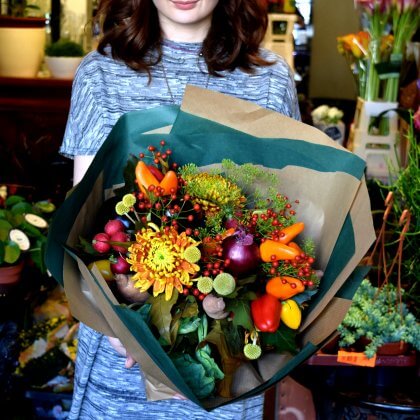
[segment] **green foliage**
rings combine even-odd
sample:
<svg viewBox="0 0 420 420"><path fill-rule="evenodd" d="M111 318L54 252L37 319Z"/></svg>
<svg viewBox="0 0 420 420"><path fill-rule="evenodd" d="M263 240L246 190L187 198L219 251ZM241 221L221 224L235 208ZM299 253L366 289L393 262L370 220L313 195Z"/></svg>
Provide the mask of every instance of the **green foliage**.
<svg viewBox="0 0 420 420"><path fill-rule="evenodd" d="M410 215L410 223L403 240L400 281L406 292L406 301L417 318L420 314L420 272L418 268L420 260L420 150L419 133L415 131L412 112L401 109L395 109L399 116L408 123L407 142L407 158L403 165L396 166L390 165L390 178L391 182L388 186L379 182L376 185L384 199L389 192L393 193L392 210L386 221L386 241L384 249L388 271L399 245L400 235L405 228L404 223L400 223L401 216L408 211ZM393 284L399 284L397 265L388 277Z"/></svg>
<svg viewBox="0 0 420 420"><path fill-rule="evenodd" d="M400 301L396 287L391 284L385 285L381 288L374 287L366 278L361 284L355 295L351 306L343 321L338 328L340 335L340 340L339 345L343 347L348 347L354 344L359 338L364 337L372 341L366 346L365 353L368 357L372 357L380 346L385 343L396 342L403 341L412 345L418 350L420 350L420 325L404 303Z"/></svg>
<svg viewBox="0 0 420 420"><path fill-rule="evenodd" d="M82 46L75 42L66 39L62 39L50 44L45 48L45 55L53 57L82 57L85 53Z"/></svg>
<svg viewBox="0 0 420 420"><path fill-rule="evenodd" d="M42 274L46 273L46 268L44 260L45 249L47 240L48 221L55 208L53 204L48 202L30 203L24 197L17 195L12 195L7 197L0 197L0 267L13 265L26 258L30 259L35 266L39 269ZM38 227L28 221L27 215L34 215L40 217L46 227ZM20 236L27 239L29 243L29 248L27 249L12 236L12 233L18 231Z"/></svg>
<svg viewBox="0 0 420 420"><path fill-rule="evenodd" d="M282 323L279 328L276 332L272 333L259 333L263 346L268 348L272 348L278 353L289 352L293 354L297 352L296 342L296 338L297 332L287 327Z"/></svg>
<svg viewBox="0 0 420 420"><path fill-rule="evenodd" d="M208 397L213 391L215 387L215 378L206 374L206 370L200 362L194 359L188 354L184 354L173 358L172 361L185 380L188 385L196 396L200 399Z"/></svg>
<svg viewBox="0 0 420 420"><path fill-rule="evenodd" d="M36 16L42 17L40 7L34 4L30 4L33 2L26 0L10 0L7 2L6 0L7 6L7 15L14 17L19 17Z"/></svg>

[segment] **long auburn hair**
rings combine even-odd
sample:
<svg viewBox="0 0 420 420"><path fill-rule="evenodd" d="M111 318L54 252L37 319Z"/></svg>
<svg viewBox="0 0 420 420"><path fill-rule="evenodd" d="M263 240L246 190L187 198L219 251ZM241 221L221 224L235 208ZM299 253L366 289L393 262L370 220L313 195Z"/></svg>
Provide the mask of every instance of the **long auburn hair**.
<svg viewBox="0 0 420 420"><path fill-rule="evenodd" d="M265 66L273 64L262 58L259 53L259 47L265 35L268 20L265 0L220 0L214 10L210 29L203 43L202 54L206 62L209 72L214 75L218 75L220 71L239 68L247 72L252 72L254 66ZM123 61L134 70L146 72L150 75L151 67L158 63L162 57L162 35L159 23L157 10L151 0L101 0L95 18L102 28L102 35L98 45L98 50L101 54L106 55L106 47L110 44L113 58ZM157 52L153 60L148 53L153 50Z"/></svg>

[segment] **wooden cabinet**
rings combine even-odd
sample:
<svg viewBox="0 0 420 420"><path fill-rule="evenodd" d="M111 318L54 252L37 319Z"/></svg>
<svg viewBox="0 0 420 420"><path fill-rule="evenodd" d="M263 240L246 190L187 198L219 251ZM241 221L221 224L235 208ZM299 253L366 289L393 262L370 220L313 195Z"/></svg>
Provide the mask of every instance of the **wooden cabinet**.
<svg viewBox="0 0 420 420"><path fill-rule="evenodd" d="M37 198L46 198L61 199L71 186L72 168L72 162L58 154L59 147L62 141L70 103L72 80L44 79L0 78L0 183L10 183L35 187Z"/></svg>

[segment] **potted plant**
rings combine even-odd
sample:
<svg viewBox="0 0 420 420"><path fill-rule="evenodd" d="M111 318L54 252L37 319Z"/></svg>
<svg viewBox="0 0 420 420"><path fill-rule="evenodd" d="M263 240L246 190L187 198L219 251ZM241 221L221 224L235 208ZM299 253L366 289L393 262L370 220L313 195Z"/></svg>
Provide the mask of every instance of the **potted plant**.
<svg viewBox="0 0 420 420"><path fill-rule="evenodd" d="M388 283L379 288L372 285L368 279L364 278L353 299L352 305L338 329L340 335L339 346L346 348L363 344L366 356L370 358L377 354L393 354L384 345L388 343L393 343L401 353L409 344L420 351L420 325L404 303L398 300L398 293L394 285Z"/></svg>
<svg viewBox="0 0 420 420"><path fill-rule="evenodd" d="M76 70L82 59L85 53L83 47L77 43L66 39L62 39L48 45L45 50L45 62L53 78L73 78Z"/></svg>
<svg viewBox="0 0 420 420"><path fill-rule="evenodd" d="M10 287L19 282L21 273L26 261L39 269L41 273L46 273L46 267L44 261L44 252L47 239L48 221L52 212L55 210L55 205L47 201L41 201L34 203L30 203L23 197L19 195L13 195L7 196L7 191L6 187L2 186L0 192L0 290L3 294Z"/></svg>
<svg viewBox="0 0 420 420"><path fill-rule="evenodd" d="M5 77L35 77L39 69L43 59L46 35L45 27L46 21L39 7L33 4L28 0L8 0L5 14L0 15L0 76Z"/></svg>
<svg viewBox="0 0 420 420"><path fill-rule="evenodd" d="M419 131L416 131L415 118L412 112L402 109L395 109L406 125L407 154L398 167L390 165L390 182L388 186L377 181L378 190L374 190L371 184L371 191L385 197L385 209L374 211L380 218L376 243L366 259L366 263L373 267L369 275L371 283L365 280L355 296L351 309L339 329L341 336L340 345L345 346L352 345L363 335L372 341L366 348L366 354L372 356L383 343L403 341L411 344L420 351L420 325L418 321L419 311L419 274L418 265L420 261L420 197L418 193L418 186L420 182L420 154ZM378 125L384 113L383 112L372 123ZM379 288L372 287L372 282L379 284Z"/></svg>

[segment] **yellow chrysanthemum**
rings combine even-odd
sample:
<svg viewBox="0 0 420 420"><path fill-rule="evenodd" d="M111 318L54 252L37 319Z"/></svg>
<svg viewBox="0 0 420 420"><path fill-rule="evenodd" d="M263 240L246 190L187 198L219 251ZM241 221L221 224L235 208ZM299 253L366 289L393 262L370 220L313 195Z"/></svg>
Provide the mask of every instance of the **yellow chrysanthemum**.
<svg viewBox="0 0 420 420"><path fill-rule="evenodd" d="M196 247L199 243L187 235L183 232L179 234L176 230L172 228L166 233L160 230L158 231L148 228L144 228L136 234L136 242L130 246L128 262L131 264L131 270L137 273L131 278L135 282L134 286L144 293L153 285L153 295L156 296L164 292L166 301L171 299L174 287L181 293L183 290L183 285L188 286L192 285L192 278L199 270L199 266L186 260L184 256L185 250L191 247Z"/></svg>

